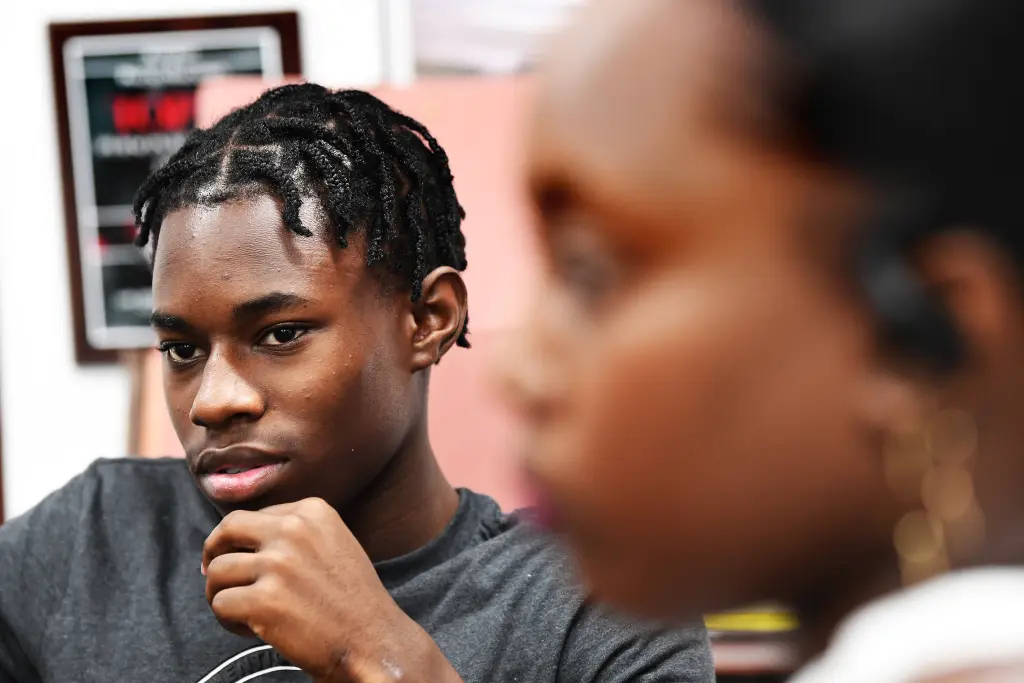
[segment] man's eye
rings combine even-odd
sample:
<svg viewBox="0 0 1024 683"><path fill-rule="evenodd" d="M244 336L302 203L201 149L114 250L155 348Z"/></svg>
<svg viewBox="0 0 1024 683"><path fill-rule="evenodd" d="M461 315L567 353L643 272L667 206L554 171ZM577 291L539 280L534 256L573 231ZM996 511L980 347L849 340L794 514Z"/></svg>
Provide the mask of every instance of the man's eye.
<svg viewBox="0 0 1024 683"><path fill-rule="evenodd" d="M159 350L166 355L170 362L174 363L183 364L191 362L201 357L202 352L195 344L181 343L165 343L160 346Z"/></svg>
<svg viewBox="0 0 1024 683"><path fill-rule="evenodd" d="M614 282L614 275L600 264L594 263L582 258L566 259L560 264L559 274L571 291L589 304L598 304L606 297Z"/></svg>
<svg viewBox="0 0 1024 683"><path fill-rule="evenodd" d="M550 246L554 276L580 304L594 312L607 304L622 284L623 268L616 252L598 232L590 226L592 222L580 213L571 213L564 216L560 225L552 234Z"/></svg>
<svg viewBox="0 0 1024 683"><path fill-rule="evenodd" d="M273 347L283 346L293 342L305 334L307 330L303 328L292 326L283 326L274 329L268 332L261 341L262 345Z"/></svg>

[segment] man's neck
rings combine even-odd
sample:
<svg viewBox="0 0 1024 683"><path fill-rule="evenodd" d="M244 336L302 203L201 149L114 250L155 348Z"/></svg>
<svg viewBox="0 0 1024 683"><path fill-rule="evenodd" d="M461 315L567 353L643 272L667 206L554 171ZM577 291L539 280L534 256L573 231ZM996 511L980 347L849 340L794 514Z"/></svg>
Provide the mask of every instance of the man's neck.
<svg viewBox="0 0 1024 683"><path fill-rule="evenodd" d="M356 501L339 512L372 561L376 562L405 555L421 547L438 536L446 527L454 515L458 506L458 495L441 471L429 443L425 427L416 431Z"/></svg>
<svg viewBox="0 0 1024 683"><path fill-rule="evenodd" d="M820 654L827 648L835 630L843 620L864 605L893 591L901 586L894 552L892 557L882 557L877 563L863 567L852 575L849 581L839 582L823 598L806 601L798 609L801 625L799 647L801 660L806 661Z"/></svg>

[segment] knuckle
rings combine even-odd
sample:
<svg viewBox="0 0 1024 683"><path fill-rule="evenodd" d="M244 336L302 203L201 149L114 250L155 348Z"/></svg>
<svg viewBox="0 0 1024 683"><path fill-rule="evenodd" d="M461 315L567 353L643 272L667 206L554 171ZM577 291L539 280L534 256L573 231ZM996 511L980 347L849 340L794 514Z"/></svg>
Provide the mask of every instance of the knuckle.
<svg viewBox="0 0 1024 683"><path fill-rule="evenodd" d="M252 623L250 629L252 633L257 639L264 640L268 639L266 626L261 622L256 622Z"/></svg>
<svg viewBox="0 0 1024 683"><path fill-rule="evenodd" d="M208 553L211 552L217 543L221 533L219 527L210 533L204 541L203 548L204 553Z"/></svg>
<svg viewBox="0 0 1024 683"><path fill-rule="evenodd" d="M263 615L269 618L275 617L280 611L280 607L279 603L284 592L283 587L283 583L277 575L270 574L262 577L253 585L253 589L255 600L259 614Z"/></svg>
<svg viewBox="0 0 1024 683"><path fill-rule="evenodd" d="M238 511L234 511L226 515L212 532L207 537L204 543L204 551L208 552L216 548L223 540L231 535L239 521Z"/></svg>
<svg viewBox="0 0 1024 683"><path fill-rule="evenodd" d="M223 592L217 592L209 599L209 603L212 610L217 618L222 619L229 617L230 605L230 601L225 597Z"/></svg>
<svg viewBox="0 0 1024 683"><path fill-rule="evenodd" d="M280 549L271 549L260 552L261 570L261 575L270 575L287 573L293 565L291 554L284 550Z"/></svg>
<svg viewBox="0 0 1024 683"><path fill-rule="evenodd" d="M305 519L299 515L295 514L290 514L282 518L281 527L283 533L289 536L297 536L305 533L307 527Z"/></svg>
<svg viewBox="0 0 1024 683"><path fill-rule="evenodd" d="M221 555L212 558L207 564L206 571L206 577L208 582L216 580L224 568L225 566L225 556Z"/></svg>
<svg viewBox="0 0 1024 683"><path fill-rule="evenodd" d="M300 511L314 519L322 517L330 508L326 502L321 498L309 498L302 501L299 506Z"/></svg>
<svg viewBox="0 0 1024 683"><path fill-rule="evenodd" d="M234 510L225 515L219 526L222 528L229 529L233 528L245 515L245 511L238 510Z"/></svg>

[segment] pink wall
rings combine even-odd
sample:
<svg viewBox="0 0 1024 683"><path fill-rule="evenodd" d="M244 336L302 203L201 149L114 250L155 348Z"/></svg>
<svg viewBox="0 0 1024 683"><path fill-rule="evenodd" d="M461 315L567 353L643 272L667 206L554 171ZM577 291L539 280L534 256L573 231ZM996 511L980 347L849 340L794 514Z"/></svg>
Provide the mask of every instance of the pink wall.
<svg viewBox="0 0 1024 683"><path fill-rule="evenodd" d="M431 439L442 466L453 483L491 494L508 510L524 502L514 463L514 432L510 416L495 396L489 381L491 359L516 320L524 313L537 260L531 237L529 214L520 190L520 121L529 98L530 84L524 79L470 78L421 82L407 89L382 89L374 92L388 103L424 123L448 152L459 197L468 215L463 229L467 235L469 267L465 275L470 295L472 350L454 349L433 372L430 408ZM140 433L142 455L181 453L167 419L159 382L159 357L154 354L147 364L147 375L156 379L145 383ZM209 82L199 90L196 105L199 125L206 126L236 107L251 101L272 84L257 79L234 78Z"/></svg>

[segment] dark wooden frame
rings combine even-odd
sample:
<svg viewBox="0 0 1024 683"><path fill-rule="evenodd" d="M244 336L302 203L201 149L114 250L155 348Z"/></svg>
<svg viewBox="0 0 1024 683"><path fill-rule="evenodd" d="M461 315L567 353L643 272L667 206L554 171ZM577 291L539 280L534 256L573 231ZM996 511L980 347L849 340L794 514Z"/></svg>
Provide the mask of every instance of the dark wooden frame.
<svg viewBox="0 0 1024 683"><path fill-rule="evenodd" d="M86 333L84 304L73 171L63 51L64 41L79 36L112 35L136 33L262 27L276 28L280 38L283 72L288 75L301 74L301 61L298 16L295 12L177 18L69 23L54 23L49 25L49 35L54 95L56 105L63 203L69 268L76 358L79 363L110 363L118 361L118 350L96 349L89 344Z"/></svg>

